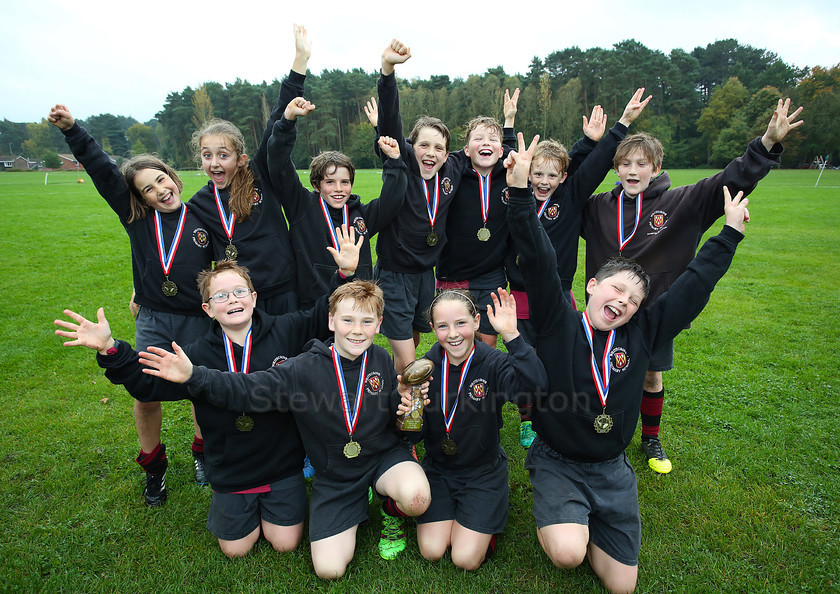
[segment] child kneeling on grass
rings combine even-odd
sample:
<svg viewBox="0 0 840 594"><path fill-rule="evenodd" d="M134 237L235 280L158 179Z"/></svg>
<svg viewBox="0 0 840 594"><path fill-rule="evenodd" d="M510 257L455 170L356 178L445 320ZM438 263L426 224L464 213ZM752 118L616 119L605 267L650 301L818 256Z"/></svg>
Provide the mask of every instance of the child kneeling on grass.
<svg viewBox="0 0 840 594"><path fill-rule="evenodd" d="M720 234L708 240L688 267L667 292L647 308L638 311L650 288L650 278L635 261L621 258L612 259L585 285L589 300L583 313L575 311L560 295L561 282L556 269L555 252L537 216L534 201L527 187L529 166L538 138L526 150L520 133L518 150L506 160L510 199L508 212L510 233L521 256L520 261L535 327L540 329L535 346L548 374L549 394L536 397L533 416L538 436L529 450L526 463L534 489L534 512L540 544L557 567L578 567L586 557L606 588L614 592L633 591L637 581L641 530L635 474L624 453L636 430L642 387L651 355L672 339L703 310L715 285L728 269L749 217L741 191L732 199L726 186L722 189L726 223Z"/></svg>
<svg viewBox="0 0 840 594"><path fill-rule="evenodd" d="M410 387L399 383L388 351L372 343L380 325L384 303L381 289L371 282L357 280L339 287L330 297L329 322L334 338L326 343L315 340L308 351L269 370L250 374L228 373L193 365L182 349L173 343L174 354L157 348L141 354L141 363L149 366L147 373L178 383L186 383L190 393L211 403L238 411L290 410L296 421L306 450L316 471L310 498L310 537L312 558L316 574L325 580L342 577L354 555L357 526L368 519L368 489L371 485L384 501L383 508L392 515L417 516L426 510L430 501L430 489L425 474L396 430L396 415L408 410L400 402L400 392L410 393Z"/></svg>
<svg viewBox="0 0 840 594"><path fill-rule="evenodd" d="M213 492L207 523L208 530L217 537L221 550L229 557L241 557L248 553L262 534L278 552L294 550L301 541L306 510L306 490L302 472L304 452L293 417L289 412L267 410L258 412L228 411L191 396L186 388L142 372L138 354L128 343L114 340L101 307L96 324L69 310L64 311L75 323L59 320L54 323L67 330L57 330L56 334L70 339L64 346L85 346L98 351L97 360L111 382L122 385L140 402L192 399L204 437L206 470ZM301 353L313 337L328 338L328 296L322 297L311 310L273 316L256 308L257 294L247 270L233 261L222 260L213 269L203 271L198 278L204 312L215 321L204 337L183 347L191 358L213 368L248 373L250 369L267 369ZM337 229L341 250L332 252L345 282L355 273L362 237L356 242L352 228Z"/></svg>

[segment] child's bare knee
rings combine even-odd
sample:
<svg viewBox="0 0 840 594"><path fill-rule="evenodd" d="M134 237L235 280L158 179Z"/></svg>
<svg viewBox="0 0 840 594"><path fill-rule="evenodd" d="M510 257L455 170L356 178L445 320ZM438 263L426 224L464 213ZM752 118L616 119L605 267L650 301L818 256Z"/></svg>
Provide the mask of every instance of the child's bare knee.
<svg viewBox="0 0 840 594"><path fill-rule="evenodd" d="M583 561L586 555L586 548L579 549L572 547L554 547L550 550L546 551L553 564L559 568L574 568L580 565Z"/></svg>
<svg viewBox="0 0 840 594"><path fill-rule="evenodd" d="M474 571L478 569L484 560L484 555L467 552L463 552L453 549L452 554L452 560L453 564L461 569L468 571Z"/></svg>

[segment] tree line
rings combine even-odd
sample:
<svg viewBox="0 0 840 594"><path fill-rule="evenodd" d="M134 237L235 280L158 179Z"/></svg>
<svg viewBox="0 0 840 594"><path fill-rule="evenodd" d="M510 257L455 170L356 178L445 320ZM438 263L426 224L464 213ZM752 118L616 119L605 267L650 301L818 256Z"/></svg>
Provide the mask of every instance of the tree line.
<svg viewBox="0 0 840 594"><path fill-rule="evenodd" d="M537 134L571 145L581 134L582 115L588 115L594 105L601 104L613 123L636 88L643 86L655 98L634 125L634 131L647 131L663 141L666 168L719 167L742 153L749 140L763 132L778 98L790 96L796 105L804 105L807 125L786 142L783 166L805 166L821 155L836 164L840 152L840 63L830 68L799 68L786 64L775 53L726 39L687 52L677 48L668 54L650 49L635 40L623 40L609 49L570 47L533 60L526 74L507 74L502 67L490 68L484 74L452 79L447 75L434 75L427 79L399 79L402 116L406 134L419 115L433 115L443 120L452 132L454 150L462 145L464 124L476 115L502 116L502 100L505 89L521 88L516 128L527 136ZM250 151L256 147L280 89L280 80L255 84L239 79L229 84L209 82L196 89L171 92L155 119L141 123L129 117L101 114L81 122L109 153L122 157L154 151L180 170L198 165L189 145L192 132L210 116L230 120L242 130ZM306 96L318 109L298 124L298 142L292 157L299 168L307 168L311 157L323 150L342 150L361 168L378 166L372 150L374 131L364 115L363 106L376 92L377 72L328 70L306 76ZM42 158L45 153L67 150L60 133L46 122L19 124L5 120L0 125L1 138L31 158Z"/></svg>

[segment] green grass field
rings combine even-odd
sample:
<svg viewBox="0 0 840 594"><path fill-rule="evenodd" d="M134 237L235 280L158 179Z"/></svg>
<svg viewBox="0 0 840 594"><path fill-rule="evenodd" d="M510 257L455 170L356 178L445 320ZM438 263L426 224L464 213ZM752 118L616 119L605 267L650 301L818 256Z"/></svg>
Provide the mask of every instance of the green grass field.
<svg viewBox="0 0 840 594"><path fill-rule="evenodd" d="M194 484L190 448L192 429L188 403L165 403L163 432L170 459L168 504L151 510L142 505L142 474L134 459L138 449L129 396L105 379L90 350L63 348L52 321L67 307L92 318L98 306L105 306L115 336L133 341L133 324L126 305L132 289L128 242L121 225L84 174L80 185L73 173L51 173L45 186L43 173L4 173L0 175L0 201L3 216L0 264L4 304L0 318L0 400L4 417L0 425L0 584L2 591L180 592L184 591L493 592L541 591L598 592L602 587L586 563L572 572L555 569L538 546L531 511L532 502L514 408L506 409L502 441L510 459L511 515L496 557L471 575L455 568L447 558L434 564L421 559L410 527L408 550L395 562L382 561L375 550L380 524L377 506L372 507L372 521L359 529L356 555L345 578L332 585L317 579L312 570L307 539L297 552L279 556L263 541L245 559L227 560L204 525L211 491ZM677 339L675 369L665 375L666 397L661 438L675 466L671 475L659 476L647 469L636 438L627 452L638 473L643 529L638 588L639 592L684 591L780 592L840 590L840 381L837 370L840 324L834 310L840 296L840 171L826 171L816 189L817 171L772 171L751 197L752 220L731 268L698 321ZM361 171L354 190L366 197L377 195L380 182L375 171ZM671 171L675 186L694 182L712 171ZM207 178L186 171L184 196L190 196ZM582 296L582 278L575 289Z"/></svg>

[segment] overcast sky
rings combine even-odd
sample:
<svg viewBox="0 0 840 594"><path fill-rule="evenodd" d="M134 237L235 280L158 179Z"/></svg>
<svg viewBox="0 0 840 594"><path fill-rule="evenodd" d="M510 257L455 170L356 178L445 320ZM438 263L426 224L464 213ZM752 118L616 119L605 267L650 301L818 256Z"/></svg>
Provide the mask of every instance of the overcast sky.
<svg viewBox="0 0 840 594"><path fill-rule="evenodd" d="M501 64L508 74L527 73L532 58L573 46L610 48L614 43L631 38L666 54L677 47L688 50L734 36L742 44L770 50L791 66L831 66L840 62L840 2L804 0L797 3L774 0L706 0L674 3L661 0L584 0L578 1L538 0L468 2L431 0L393 3L394 13L386 12L387 3L344 0L283 1L241 0L190 2L183 0L80 0L60 3L54 0L6 1L0 23L0 50L3 56L0 117L19 122L40 121L55 102L65 103L80 118L107 112L146 121L162 108L168 93L208 81L233 82L237 77L256 83L286 75L294 54L292 23L305 24L313 45L310 70L362 68L371 72L378 68L381 51L393 36L410 45L414 57L397 72L407 78L446 74L453 78L482 73ZM508 6L521 9L516 15L503 13Z"/></svg>

